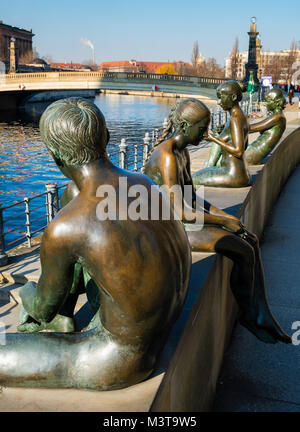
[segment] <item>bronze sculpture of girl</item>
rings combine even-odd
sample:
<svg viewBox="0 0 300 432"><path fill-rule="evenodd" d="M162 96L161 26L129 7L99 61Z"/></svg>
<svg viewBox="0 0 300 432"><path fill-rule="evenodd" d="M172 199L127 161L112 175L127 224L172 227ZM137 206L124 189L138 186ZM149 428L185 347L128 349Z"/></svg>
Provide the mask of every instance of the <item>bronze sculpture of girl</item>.
<svg viewBox="0 0 300 432"><path fill-rule="evenodd" d="M270 153L275 147L281 138L286 127L286 120L283 112L286 102L284 95L280 89L273 88L266 93L265 98L265 103L269 116L260 122L250 124L249 129L249 133L259 132L260 134L256 140L248 146L245 152L245 158L249 165L254 165L262 163L263 159L270 154ZM205 167L216 166L220 166L222 156L221 147L214 143L212 143L209 157L205 164Z"/></svg>
<svg viewBox="0 0 300 432"><path fill-rule="evenodd" d="M195 208L196 194L193 183L194 178L191 174L189 152L186 148L188 144L197 145L207 135L207 129L210 119L210 113L208 109L201 101L194 99L180 101L171 111L168 124L161 137L157 141L146 162L144 172L160 186L165 185L170 188L178 184L182 188L189 185L193 190L193 202L190 207L186 204L179 206L177 201L173 199L175 210L180 215L193 251L200 251L217 252L226 256L233 260L234 264L231 276L231 288L240 308L240 322L261 340L270 343L275 343L279 341L290 343L291 339L280 327L270 311L266 296L263 269L260 254L259 243L256 235L249 232L237 218L222 211L204 200L202 212L204 212L204 226L195 226L199 209Z"/></svg>
<svg viewBox="0 0 300 432"><path fill-rule="evenodd" d="M251 178L245 158L244 154L248 144L248 122L238 103L242 100L242 92L246 90L244 85L237 81L227 81L217 88L218 103L222 108L230 113L230 117L223 130L218 137L208 132L206 140L211 141L221 147L222 157L220 166L209 166L193 174L193 181L195 185L200 185L220 187L244 187L250 184Z"/></svg>

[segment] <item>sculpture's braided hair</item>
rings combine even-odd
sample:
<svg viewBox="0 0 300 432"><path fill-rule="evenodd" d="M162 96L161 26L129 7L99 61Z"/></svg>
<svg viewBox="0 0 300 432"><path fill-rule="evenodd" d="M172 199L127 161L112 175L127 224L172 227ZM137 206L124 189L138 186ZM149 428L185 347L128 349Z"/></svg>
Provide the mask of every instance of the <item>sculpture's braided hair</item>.
<svg viewBox="0 0 300 432"><path fill-rule="evenodd" d="M162 132L161 136L158 137L149 153L148 154L143 166L141 170L142 173L144 173L146 164L150 158L156 147L164 141L172 131L173 125L173 116L175 111L176 111L178 104L175 104L171 109L170 113L168 117L168 122L166 127Z"/></svg>
<svg viewBox="0 0 300 432"><path fill-rule="evenodd" d="M179 125L188 126L192 125L199 121L199 119L204 119L204 124L208 125L210 118L210 111L202 101L196 99L190 98L179 102L172 107L169 116L168 123L166 127L163 131L161 136L157 139L147 157L144 165L141 172L145 172L146 165L155 149L158 146L172 133L174 128L179 127Z"/></svg>

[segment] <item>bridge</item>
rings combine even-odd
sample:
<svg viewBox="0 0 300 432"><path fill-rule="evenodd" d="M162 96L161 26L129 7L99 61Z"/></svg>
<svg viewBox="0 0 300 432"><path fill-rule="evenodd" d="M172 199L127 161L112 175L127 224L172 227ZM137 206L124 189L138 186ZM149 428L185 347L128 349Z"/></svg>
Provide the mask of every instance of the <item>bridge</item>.
<svg viewBox="0 0 300 432"><path fill-rule="evenodd" d="M53 100L76 93L83 96L89 95L92 96L98 91L113 90L124 93L132 91L153 91L154 94L163 92L179 94L189 94L216 99L216 94L215 90L218 85L227 80L219 78L199 77L180 75L134 73L112 72L102 72L46 72L17 74L0 74L0 109L12 109L17 107L21 103L38 101ZM152 90L156 85L157 91Z"/></svg>

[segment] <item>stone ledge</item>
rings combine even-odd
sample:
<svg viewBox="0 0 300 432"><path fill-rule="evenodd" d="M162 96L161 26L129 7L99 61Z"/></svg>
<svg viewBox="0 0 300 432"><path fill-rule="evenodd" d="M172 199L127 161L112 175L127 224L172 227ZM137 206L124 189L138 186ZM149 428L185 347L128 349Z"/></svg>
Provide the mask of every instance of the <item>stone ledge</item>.
<svg viewBox="0 0 300 432"><path fill-rule="evenodd" d="M146 381L126 389L104 392L92 392L83 390L3 388L0 397L0 411L128 411L179 412L205 411L211 408L217 380L222 363L224 353L231 335L237 312L237 307L230 290L229 281L232 264L230 260L220 256L215 259L215 254L193 253L192 272L188 297L182 312L174 326L157 364L155 373ZM300 128L282 140L257 177L252 187L228 191L221 188L206 188L206 198L214 204L226 209L230 213L239 213L249 229L260 235L278 196L288 177L300 160Z"/></svg>

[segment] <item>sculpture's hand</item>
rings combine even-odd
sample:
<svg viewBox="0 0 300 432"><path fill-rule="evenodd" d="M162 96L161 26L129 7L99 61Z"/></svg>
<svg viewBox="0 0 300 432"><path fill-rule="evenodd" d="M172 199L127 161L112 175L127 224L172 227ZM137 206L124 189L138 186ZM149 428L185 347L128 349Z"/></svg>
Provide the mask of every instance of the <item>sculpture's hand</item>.
<svg viewBox="0 0 300 432"><path fill-rule="evenodd" d="M226 229L236 234L241 233L244 231L244 226L242 222L238 219L234 217L228 217L230 218L225 218L223 224Z"/></svg>
<svg viewBox="0 0 300 432"><path fill-rule="evenodd" d="M206 131L203 133L202 140L204 140L204 141L209 139L209 133L210 132Z"/></svg>

